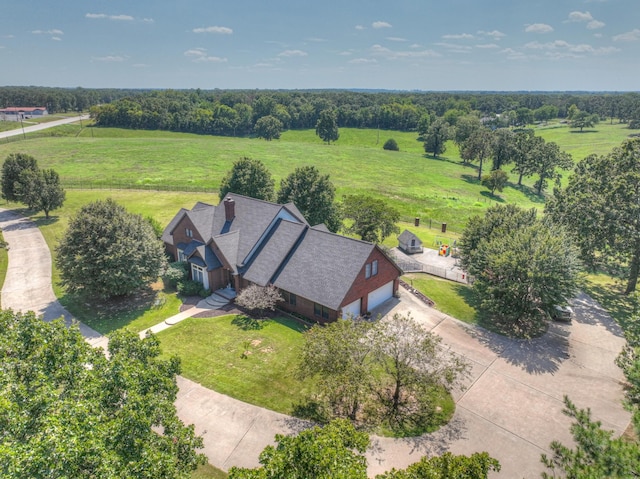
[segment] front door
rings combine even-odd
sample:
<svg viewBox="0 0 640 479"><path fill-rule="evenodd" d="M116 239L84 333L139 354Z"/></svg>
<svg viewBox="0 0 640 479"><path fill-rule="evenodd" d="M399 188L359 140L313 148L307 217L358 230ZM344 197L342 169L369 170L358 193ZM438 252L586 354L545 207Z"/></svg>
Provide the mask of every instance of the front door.
<svg viewBox="0 0 640 479"><path fill-rule="evenodd" d="M209 289L209 280L208 275L205 269L197 265L192 263L191 266L192 279L199 282L203 284L204 289Z"/></svg>

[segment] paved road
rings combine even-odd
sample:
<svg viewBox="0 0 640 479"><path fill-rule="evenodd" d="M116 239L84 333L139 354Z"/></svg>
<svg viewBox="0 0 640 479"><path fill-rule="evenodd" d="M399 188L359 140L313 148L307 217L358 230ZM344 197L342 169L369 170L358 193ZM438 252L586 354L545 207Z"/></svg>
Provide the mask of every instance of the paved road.
<svg viewBox="0 0 640 479"><path fill-rule="evenodd" d="M36 125L24 127L24 133L28 133L34 132L46 129L65 124L77 122L81 120L86 121L91 117L87 114L81 116L73 117L42 123ZM22 127L17 129L1 132L0 133L0 139L15 136L22 135L23 133Z"/></svg>
<svg viewBox="0 0 640 479"><path fill-rule="evenodd" d="M382 314L410 313L426 327L439 335L452 350L466 357L472 366L466 389L454 392L457 406L453 421L441 430L431 435L401 440L373 437L373 447L368 453L370 476L394 467L403 468L427 454L438 454L448 450L460 455L485 450L501 461L502 471L493 477L506 478L537 478L541 473L540 457L554 438L570 444L569 421L562 413L562 396L567 393L579 407L591 407L594 417L602 422L604 427L620 435L630 423L630 415L621 407L623 375L613 362L624 343L621 331L606 313L583 294L574 303L577 319L571 325L553 324L549 333L542 338L529 341L514 341L471 327L425 306L409 294L403 293L402 298L385 304ZM207 389L187 379L178 377L179 390L176 405L180 417L186 424L195 423L196 432L204 437L205 453L212 464L226 470L233 466L258 466L258 455L266 445L272 443L275 434L295 432L305 426L302 421L241 402ZM40 231L33 223L9 211L0 209L0 227L9 246L9 266L2 292L2 307L18 310L35 310L46 319L69 315L58 303L51 288L51 257ZM104 337L83 325L82 331L94 345L105 345Z"/></svg>

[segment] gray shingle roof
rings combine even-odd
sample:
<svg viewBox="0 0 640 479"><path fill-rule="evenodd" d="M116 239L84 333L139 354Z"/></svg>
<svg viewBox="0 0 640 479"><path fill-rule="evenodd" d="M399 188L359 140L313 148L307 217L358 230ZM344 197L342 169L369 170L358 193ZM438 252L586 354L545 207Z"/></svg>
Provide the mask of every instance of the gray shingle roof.
<svg viewBox="0 0 640 479"><path fill-rule="evenodd" d="M401 242L406 243L407 243L413 239L418 240L416 241L420 243L418 244L422 244L422 241L413 233L406 229L396 238Z"/></svg>
<svg viewBox="0 0 640 479"><path fill-rule="evenodd" d="M282 289L301 296L335 310L339 309L345 297L375 246L369 243L312 228L308 228L303 232L304 236L292 252L280 269L272 279L273 284Z"/></svg>
<svg viewBox="0 0 640 479"><path fill-rule="evenodd" d="M266 286L298 240L306 225L283 220L278 220L278 222L263 242L250 262L242 273L244 278L261 286Z"/></svg>

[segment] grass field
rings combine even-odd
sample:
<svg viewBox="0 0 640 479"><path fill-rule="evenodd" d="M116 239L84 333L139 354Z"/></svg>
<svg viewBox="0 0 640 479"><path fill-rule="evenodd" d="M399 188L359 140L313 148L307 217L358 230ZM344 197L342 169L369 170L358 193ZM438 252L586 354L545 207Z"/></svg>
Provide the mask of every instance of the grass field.
<svg viewBox="0 0 640 479"><path fill-rule="evenodd" d="M440 311L459 320L470 323L475 323L477 320L476 302L472 291L469 286L442 279L423 273L412 273L404 276L402 279L427 296L435 302L435 308Z"/></svg>
<svg viewBox="0 0 640 479"><path fill-rule="evenodd" d="M295 378L294 374L303 340L301 333L304 329L300 324L290 319L280 318L265 320L253 320L242 316L228 315L211 318L190 318L158 334L164 355L177 355L181 360L184 375L204 386L243 401L286 414L291 414L295 404L305 401L313 385L310 381L301 381Z"/></svg>

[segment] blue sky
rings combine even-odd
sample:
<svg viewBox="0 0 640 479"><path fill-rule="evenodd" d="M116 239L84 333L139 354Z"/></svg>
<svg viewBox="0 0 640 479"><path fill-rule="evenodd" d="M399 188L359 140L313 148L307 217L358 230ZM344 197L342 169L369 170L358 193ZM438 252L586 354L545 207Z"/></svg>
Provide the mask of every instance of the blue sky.
<svg viewBox="0 0 640 479"><path fill-rule="evenodd" d="M325 0L310 2L302 0L128 0L54 0L4 1L1 9L0 44L1 84L82 87L287 89L300 88L356 88L417 90L640 90L640 6L637 0L368 0Z"/></svg>

